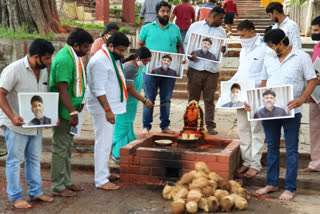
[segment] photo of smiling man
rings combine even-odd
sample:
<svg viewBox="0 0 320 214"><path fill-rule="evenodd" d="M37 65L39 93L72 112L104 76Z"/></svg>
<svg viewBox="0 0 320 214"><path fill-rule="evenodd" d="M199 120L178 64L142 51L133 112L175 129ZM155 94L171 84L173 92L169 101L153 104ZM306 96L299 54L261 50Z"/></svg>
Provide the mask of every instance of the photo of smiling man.
<svg viewBox="0 0 320 214"><path fill-rule="evenodd" d="M196 50L192 52L191 51L191 55L194 55L198 57L206 59L211 60L217 61L217 57L212 53L211 54L210 49L212 45L212 41L211 39L207 37L208 38L204 38L201 43L201 49Z"/></svg>
<svg viewBox="0 0 320 214"><path fill-rule="evenodd" d="M163 57L162 55L161 66L155 69L150 73L152 74L156 74L161 75L172 76L176 77L177 76L177 72L171 68L170 67L170 66L172 62L172 57L169 55L164 55Z"/></svg>
<svg viewBox="0 0 320 214"><path fill-rule="evenodd" d="M35 116L35 118L31 120L31 121L27 124L31 126L36 125L46 125L51 124L52 119L43 115L44 111L44 107L43 100L41 97L41 96L36 95L31 98L31 110Z"/></svg>

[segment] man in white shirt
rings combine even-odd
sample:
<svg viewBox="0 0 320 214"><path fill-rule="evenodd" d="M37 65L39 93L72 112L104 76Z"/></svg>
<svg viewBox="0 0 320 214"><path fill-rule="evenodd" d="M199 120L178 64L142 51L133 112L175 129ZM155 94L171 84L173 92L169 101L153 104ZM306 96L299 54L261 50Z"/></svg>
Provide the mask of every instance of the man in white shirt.
<svg viewBox="0 0 320 214"><path fill-rule="evenodd" d="M117 113L118 114L122 114L126 112L126 101L128 97L122 66L120 59L123 58L130 43L127 37L123 33L117 32L110 37L107 42L107 45L103 45L102 47L90 60L87 67L88 75L88 92L86 96L88 112L92 115L95 131L95 144L94 153L95 175L95 183L96 187L104 190L117 189L120 187L109 181L110 172L109 170L108 163L110 156L112 144L114 126Z"/></svg>
<svg viewBox="0 0 320 214"><path fill-rule="evenodd" d="M240 41L242 48L240 54L240 64L237 73L229 80L238 82L243 81L254 81L257 88L261 83L261 74L263 70L263 66L266 49L266 45L261 39L259 34L256 34L254 25L250 20L246 20L238 24L237 30L240 37ZM242 161L243 159L242 166L237 171L237 173L245 173L244 176L250 178L256 175L261 169L261 159L264 146L264 132L260 121L256 121L248 122L247 113L244 109L238 109L237 112L238 130L241 142L240 146Z"/></svg>
<svg viewBox="0 0 320 214"><path fill-rule="evenodd" d="M289 44L289 40L285 34L281 29L273 29L263 37L265 41L275 52L274 56L268 55L265 58L261 86L265 86L270 87L286 85L293 85L293 91L294 99L287 104L289 110L294 109L295 117L287 119L263 120L262 124L264 128L266 140L268 145L267 154L267 186L256 191L259 194L266 194L274 191L278 191L279 169L279 155L280 133L281 127L283 127L285 136L286 146L286 172L284 192L280 195L279 199L284 200L291 200L296 190L296 182L297 176L299 155L298 150L300 124L302 115L301 116L302 109L301 105L306 101L314 89L317 83L316 75L312 65L311 57L306 53L299 49L293 49ZM246 110L250 110L250 106L246 106ZM304 85L307 80L307 86Z"/></svg>
<svg viewBox="0 0 320 214"><path fill-rule="evenodd" d="M205 105L205 119L207 131L210 135L217 135L216 127L216 123L214 121L214 112L215 108L214 101L214 96L216 89L218 81L219 74L220 64L197 58L197 56L193 55L189 58L188 72L187 76L188 80L188 84L189 102L193 100L199 102L202 91ZM222 38L226 39L226 34L225 30L221 25L225 14L224 10L220 7L214 7L211 12L208 18L204 20L193 23L190 27L186 35L184 42L184 49L187 50L187 44L192 33L196 33L213 37ZM226 53L226 43L219 51L218 49L216 56L218 56L219 52Z"/></svg>
<svg viewBox="0 0 320 214"><path fill-rule="evenodd" d="M292 48L296 48L301 49L302 47L301 42L299 25L284 14L283 7L282 3L276 2L272 2L267 6L266 11L272 21L276 22L275 23L272 28L273 29L277 29L279 28L284 31L289 40L292 47Z"/></svg>

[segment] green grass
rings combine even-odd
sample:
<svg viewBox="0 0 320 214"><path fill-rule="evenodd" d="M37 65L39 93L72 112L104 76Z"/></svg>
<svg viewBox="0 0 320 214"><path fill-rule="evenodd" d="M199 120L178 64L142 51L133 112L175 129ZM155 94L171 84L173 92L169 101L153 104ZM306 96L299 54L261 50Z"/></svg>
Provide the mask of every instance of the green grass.
<svg viewBox="0 0 320 214"><path fill-rule="evenodd" d="M29 33L25 27L19 28L19 29L15 31L11 29L7 28L0 27L0 38L14 39L19 40L33 40L38 38L42 38L48 40L53 40L54 35L53 33L46 35L41 35L38 33Z"/></svg>
<svg viewBox="0 0 320 214"><path fill-rule="evenodd" d="M67 25L71 25L76 26L82 28L86 30L104 30L104 26L91 24L85 24L72 21L73 22L61 22L61 24L62 26Z"/></svg>

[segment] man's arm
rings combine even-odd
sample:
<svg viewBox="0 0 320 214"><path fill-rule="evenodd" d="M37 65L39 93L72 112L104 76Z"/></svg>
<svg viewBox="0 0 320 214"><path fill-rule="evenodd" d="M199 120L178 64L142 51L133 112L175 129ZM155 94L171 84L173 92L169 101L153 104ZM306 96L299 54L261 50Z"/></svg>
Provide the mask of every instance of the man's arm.
<svg viewBox="0 0 320 214"><path fill-rule="evenodd" d="M138 40L137 46L137 50L138 49L142 47L145 46L145 41L139 40Z"/></svg>
<svg viewBox="0 0 320 214"><path fill-rule="evenodd" d="M97 98L100 104L104 110L109 110L107 111L106 112L106 119L109 123L114 124L115 122L115 116L111 110L110 106L105 95L100 95L102 96L98 96Z"/></svg>
<svg viewBox="0 0 320 214"><path fill-rule="evenodd" d="M0 107L2 110L8 117L15 126L21 126L25 123L24 122L23 118L18 115L15 115L12 110L8 103L6 96L8 93L9 92L5 89L4 88L0 88Z"/></svg>
<svg viewBox="0 0 320 214"><path fill-rule="evenodd" d="M174 22L173 21L175 17L175 14L173 12L170 18L170 22Z"/></svg>
<svg viewBox="0 0 320 214"><path fill-rule="evenodd" d="M60 82L56 84L58 85L57 86L58 90L61 101L66 108L69 112L70 113L76 111L72 103L71 98L67 90L68 86L68 83L66 82ZM78 114L75 114L70 116L69 124L72 126L76 126L78 123Z"/></svg>
<svg viewBox="0 0 320 214"><path fill-rule="evenodd" d="M178 53L184 53L184 51L182 43L177 43L177 49Z"/></svg>

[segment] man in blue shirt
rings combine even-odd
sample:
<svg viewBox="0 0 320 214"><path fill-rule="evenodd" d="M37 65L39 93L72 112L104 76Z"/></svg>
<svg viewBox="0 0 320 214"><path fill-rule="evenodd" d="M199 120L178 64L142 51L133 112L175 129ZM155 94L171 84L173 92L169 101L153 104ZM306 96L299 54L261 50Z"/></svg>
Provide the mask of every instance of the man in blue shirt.
<svg viewBox="0 0 320 214"><path fill-rule="evenodd" d="M176 25L169 22L169 20L171 5L166 2L162 1L157 4L156 8L157 20L142 27L138 40L138 48L144 45L151 50L158 51L170 52L175 53L183 53L182 39L181 38L180 29ZM160 127L163 133L175 133L168 128L170 124L169 116L170 114L170 102L172 94L175 84L175 78L162 77L156 76L146 75L144 71L144 89L145 95L147 99L154 103L155 101L158 90L159 87L160 91L160 121L161 119ZM152 127L151 123L153 120L153 109L149 109L145 107L143 109L143 133L147 135Z"/></svg>

